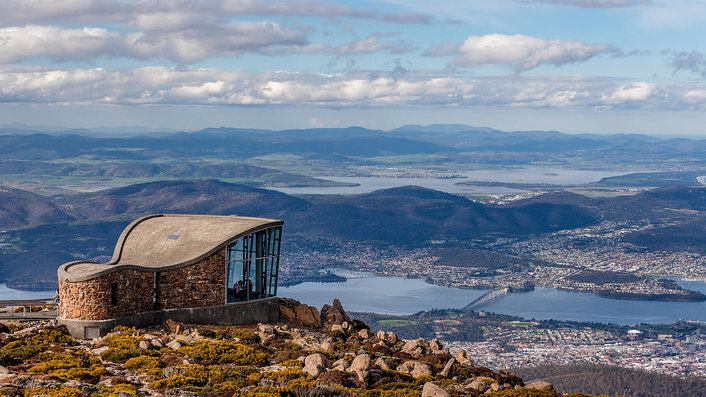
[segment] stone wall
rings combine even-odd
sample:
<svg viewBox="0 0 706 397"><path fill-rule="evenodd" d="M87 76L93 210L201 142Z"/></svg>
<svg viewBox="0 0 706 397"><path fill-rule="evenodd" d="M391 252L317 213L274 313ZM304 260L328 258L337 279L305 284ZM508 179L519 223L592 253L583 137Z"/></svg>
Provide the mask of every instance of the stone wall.
<svg viewBox="0 0 706 397"><path fill-rule="evenodd" d="M159 309L172 309L220 305L225 303L225 248L195 264L174 270L159 272L158 303Z"/></svg>
<svg viewBox="0 0 706 397"><path fill-rule="evenodd" d="M157 308L154 303L154 272L137 270L120 270L82 282L70 282L59 280L60 318L76 320L103 320L161 309L178 309L222 305L225 301L225 248L194 264L177 269L158 272ZM116 304L112 304L112 286L114 282L117 288L115 292Z"/></svg>
<svg viewBox="0 0 706 397"><path fill-rule="evenodd" d="M153 273L134 270L124 270L114 272L89 280L81 282L68 282L59 280L60 318L91 320L107 319L152 310L154 306L153 301ZM114 282L117 287L115 293L116 305L112 305L112 286Z"/></svg>

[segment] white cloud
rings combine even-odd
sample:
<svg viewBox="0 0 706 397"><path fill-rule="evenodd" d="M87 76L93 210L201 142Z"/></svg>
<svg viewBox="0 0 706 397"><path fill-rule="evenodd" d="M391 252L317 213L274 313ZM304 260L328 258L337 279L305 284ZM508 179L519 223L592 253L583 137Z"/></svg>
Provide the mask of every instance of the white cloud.
<svg viewBox="0 0 706 397"><path fill-rule="evenodd" d="M474 78L443 77L406 75L402 77L393 73L361 74L313 74L282 72L267 72L257 73L211 69L148 67L133 69L108 69L98 68L59 70L36 67L15 66L0 68L0 102L84 104L168 105L172 104L225 106L234 105L303 105L339 108L353 106L437 106L444 105L465 107L484 106L516 107L635 108L654 110L706 110L706 86L659 86L642 82L627 83L610 79L576 76L521 76Z"/></svg>
<svg viewBox="0 0 706 397"><path fill-rule="evenodd" d="M206 26L209 20L218 19L224 20L232 16L307 16L328 18L345 17L364 19L376 19L392 23L415 23L428 24L434 20L426 14L414 13L381 13L373 9L359 9L332 1L308 0L275 1L265 0L171 0L167 1L153 0L126 1L122 0L64 0L58 1L36 0L2 0L0 4L0 26L66 22L94 23L131 21L132 25L145 29L163 29L170 26L169 23L175 23L172 28L200 26Z"/></svg>
<svg viewBox="0 0 706 397"><path fill-rule="evenodd" d="M609 95L603 95L602 98L607 104L618 104L633 101L645 101L652 95L655 90L656 86L653 84L645 82L637 82L632 84L624 85L619 87Z"/></svg>
<svg viewBox="0 0 706 397"><path fill-rule="evenodd" d="M543 64L551 64L556 66L585 61L599 54L611 50L611 46L607 44L585 44L576 40L544 39L528 36L516 35L490 34L483 36L471 36L459 47L459 56L452 62L459 66L478 66L486 64L503 64L514 65L517 71L529 70Z"/></svg>
<svg viewBox="0 0 706 397"><path fill-rule="evenodd" d="M54 26L32 26L5 28L0 29L0 63L11 63L41 57L47 57L57 61L69 61L82 60L100 57L119 57L143 59L154 58L163 58L178 62L192 62L215 56L236 55L245 52L259 52L273 46L280 47L294 46L298 48L307 48L307 38L303 32L291 29L273 22L232 22L219 29L198 29L162 32L139 32L123 34L109 31L103 28L68 29Z"/></svg>

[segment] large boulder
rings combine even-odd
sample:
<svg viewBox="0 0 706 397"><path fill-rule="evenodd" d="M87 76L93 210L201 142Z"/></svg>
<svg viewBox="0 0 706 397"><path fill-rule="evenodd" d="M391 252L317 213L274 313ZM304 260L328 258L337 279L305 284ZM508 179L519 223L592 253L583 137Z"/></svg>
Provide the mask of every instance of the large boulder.
<svg viewBox="0 0 706 397"><path fill-rule="evenodd" d="M294 311L286 306L280 305L280 319L281 319L287 322L295 322L296 320L296 315Z"/></svg>
<svg viewBox="0 0 706 397"><path fill-rule="evenodd" d="M397 367L396 370L399 372L411 375L415 378L418 378L424 376L433 376L433 372L431 367L427 364L422 362L414 361L407 361Z"/></svg>
<svg viewBox="0 0 706 397"><path fill-rule="evenodd" d="M320 353L315 353L306 357L304 362L305 366L307 366L311 364L316 364L323 368L329 368L330 364L330 363L327 357Z"/></svg>
<svg viewBox="0 0 706 397"><path fill-rule="evenodd" d="M343 308L342 304L341 304L340 300L336 299L334 299L333 303L333 307L338 310L342 316L344 321L351 322L352 322L352 320L347 314Z"/></svg>
<svg viewBox="0 0 706 397"><path fill-rule="evenodd" d="M554 391L553 386L550 382L542 381L538 380L530 383L524 386L527 388L535 389L543 391Z"/></svg>
<svg viewBox="0 0 706 397"><path fill-rule="evenodd" d="M348 370L349 372L353 372L359 369L363 371L369 371L371 363L371 357L367 354L360 354L355 357L352 362Z"/></svg>
<svg viewBox="0 0 706 397"><path fill-rule="evenodd" d="M324 368L321 366L315 363L311 363L307 365L305 365L302 369L302 371L314 377L318 377L320 375L324 372Z"/></svg>
<svg viewBox="0 0 706 397"><path fill-rule="evenodd" d="M459 363L466 366L471 367L474 365L473 362L468 356L465 350L460 350L456 353L455 358L455 360Z"/></svg>
<svg viewBox="0 0 706 397"><path fill-rule="evenodd" d="M321 326L320 319L317 309L315 307L311 307L305 304L301 304L294 309L296 316L297 321L301 324L305 326L313 328L317 328Z"/></svg>
<svg viewBox="0 0 706 397"><path fill-rule="evenodd" d="M422 392L422 397L449 397L449 394L442 388L435 384L427 381L424 385Z"/></svg>

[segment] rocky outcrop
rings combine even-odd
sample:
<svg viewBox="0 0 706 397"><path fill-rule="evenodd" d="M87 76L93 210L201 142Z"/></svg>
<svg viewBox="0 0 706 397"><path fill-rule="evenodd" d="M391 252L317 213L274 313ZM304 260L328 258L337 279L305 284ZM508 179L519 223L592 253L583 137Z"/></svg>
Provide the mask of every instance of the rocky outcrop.
<svg viewBox="0 0 706 397"><path fill-rule="evenodd" d="M44 357L39 352L26 363L0 367L1 392L13 395L32 395L40 393L75 395L100 390L120 396L125 387L138 395L173 396L240 394L247 392L255 396L277 387L294 395L340 395L341 388L355 392L364 390L374 395L383 391L393 391L397 395L419 395L431 397L460 396L477 396L483 393L502 392L522 387L522 380L507 373L497 373L482 367L474 367L471 359L462 351L452 356L440 340L402 340L393 332L380 331L373 333L364 324L349 317L337 301L323 308L319 317L316 308L283 298L280 312L293 314L293 322L283 316L280 323L236 327L200 326L169 322L161 329L140 330L120 329L102 338L74 343L69 336L56 331L56 326L35 325L7 335L13 340L24 341L37 337L48 338L43 332L50 330L52 342L45 344L55 353L83 356L86 367L79 377L64 383L53 380L49 367L28 371ZM557 396L550 384L535 382L531 386L548 396ZM0 348L10 343L0 340Z"/></svg>

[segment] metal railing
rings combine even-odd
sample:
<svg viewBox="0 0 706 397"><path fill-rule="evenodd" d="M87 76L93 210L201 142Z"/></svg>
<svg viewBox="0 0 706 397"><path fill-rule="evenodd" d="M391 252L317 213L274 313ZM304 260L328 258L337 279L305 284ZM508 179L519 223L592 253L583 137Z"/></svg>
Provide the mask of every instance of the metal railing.
<svg viewBox="0 0 706 397"><path fill-rule="evenodd" d="M33 320L53 319L57 317L58 313L58 300L56 296L55 298L24 300L0 300L0 319ZM37 307L39 310L33 312Z"/></svg>

